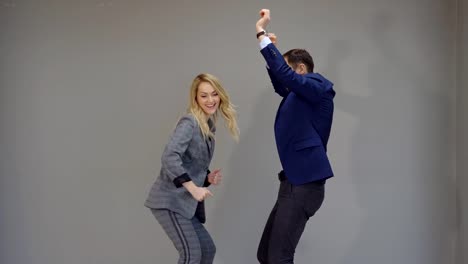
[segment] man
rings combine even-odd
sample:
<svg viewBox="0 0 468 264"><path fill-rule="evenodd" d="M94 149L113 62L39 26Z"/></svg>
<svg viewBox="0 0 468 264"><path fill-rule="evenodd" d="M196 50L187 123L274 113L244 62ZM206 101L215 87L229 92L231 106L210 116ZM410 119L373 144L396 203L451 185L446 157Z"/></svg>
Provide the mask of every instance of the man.
<svg viewBox="0 0 468 264"><path fill-rule="evenodd" d="M333 173L326 153L326 149L332 123L334 106L333 101L335 94L332 83L321 75L313 72L314 66L312 58L307 51L300 49L293 49L282 55L275 46L276 36L265 31L270 19L270 11L263 8L260 12L261 17L256 24L257 37L259 40L262 54L267 64L267 70L276 93L283 97L276 115L274 128L276 143L283 170L279 173L280 185L277 201L268 219L258 248L257 257L260 263L293 263L295 250L308 220L320 207L324 198L324 187L326 179L332 177Z"/></svg>

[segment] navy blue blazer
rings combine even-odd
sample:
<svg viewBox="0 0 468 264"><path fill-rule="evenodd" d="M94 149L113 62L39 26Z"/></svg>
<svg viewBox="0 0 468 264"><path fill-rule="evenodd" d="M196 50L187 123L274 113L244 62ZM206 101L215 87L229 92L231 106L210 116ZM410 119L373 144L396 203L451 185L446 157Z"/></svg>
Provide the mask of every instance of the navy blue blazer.
<svg viewBox="0 0 468 264"><path fill-rule="evenodd" d="M295 73L287 64L283 57L274 44L270 44L260 51L267 63L269 75L276 93L283 97L277 112L274 127L276 143L282 166L288 181L295 185L326 179L332 177L333 173L326 151L332 124L334 107L333 99L335 95L333 88L333 83L317 73L310 73L303 75Z"/></svg>

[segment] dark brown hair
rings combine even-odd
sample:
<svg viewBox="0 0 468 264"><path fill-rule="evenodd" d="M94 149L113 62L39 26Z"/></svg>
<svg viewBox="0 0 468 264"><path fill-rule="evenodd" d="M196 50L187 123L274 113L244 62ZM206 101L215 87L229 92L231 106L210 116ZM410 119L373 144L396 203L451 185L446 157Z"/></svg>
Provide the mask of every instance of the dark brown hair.
<svg viewBox="0 0 468 264"><path fill-rule="evenodd" d="M295 69L299 63L303 63L307 68L308 73L313 72L314 68L314 63L312 58L310 54L304 49L292 49L283 54L283 55L290 65Z"/></svg>

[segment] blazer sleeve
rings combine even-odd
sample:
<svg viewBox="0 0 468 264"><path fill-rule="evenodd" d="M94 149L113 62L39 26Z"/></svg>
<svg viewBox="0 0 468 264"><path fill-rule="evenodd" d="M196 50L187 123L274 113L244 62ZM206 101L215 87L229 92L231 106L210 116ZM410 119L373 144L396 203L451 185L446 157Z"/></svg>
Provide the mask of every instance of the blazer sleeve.
<svg viewBox="0 0 468 264"><path fill-rule="evenodd" d="M261 50L261 53L265 59L271 73L280 84L288 88L297 95L304 98L310 102L315 103L319 101L326 90L326 86L320 78L306 77L295 72L289 67L281 54L274 44L270 44Z"/></svg>
<svg viewBox="0 0 468 264"><path fill-rule="evenodd" d="M182 187L184 182L192 181L190 177L182 165L182 157L186 150L193 136L193 132L195 128L195 121L191 116L186 115L180 119L167 145L166 146L161 159L162 166L168 173L169 178L171 179L177 188Z"/></svg>
<svg viewBox="0 0 468 264"><path fill-rule="evenodd" d="M271 71L271 70L267 68L267 71L271 81L274 89L276 93L283 97L287 96L289 92L290 91L279 82Z"/></svg>

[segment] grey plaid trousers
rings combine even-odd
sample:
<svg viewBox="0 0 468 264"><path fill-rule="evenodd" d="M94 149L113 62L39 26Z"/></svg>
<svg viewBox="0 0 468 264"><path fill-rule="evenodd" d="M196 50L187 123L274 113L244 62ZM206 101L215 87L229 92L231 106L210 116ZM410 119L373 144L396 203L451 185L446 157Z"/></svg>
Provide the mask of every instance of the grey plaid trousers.
<svg viewBox="0 0 468 264"><path fill-rule="evenodd" d="M212 264L216 252L216 248L211 237L205 228L200 222L196 216L191 219L188 219L179 214L166 209L151 209L153 214L165 232L172 241L179 254L178 264Z"/></svg>

